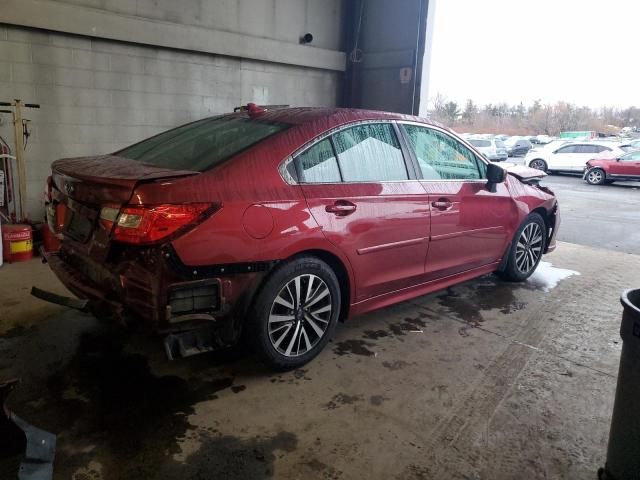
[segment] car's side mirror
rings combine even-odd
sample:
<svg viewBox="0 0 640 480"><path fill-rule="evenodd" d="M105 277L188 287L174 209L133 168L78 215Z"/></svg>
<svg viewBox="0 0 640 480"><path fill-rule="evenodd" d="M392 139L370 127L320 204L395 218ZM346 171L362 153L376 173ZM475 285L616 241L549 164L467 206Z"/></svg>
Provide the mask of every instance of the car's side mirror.
<svg viewBox="0 0 640 480"><path fill-rule="evenodd" d="M489 163L487 166L487 187L491 192L495 192L497 190L495 188L496 184L504 182L506 179L507 172L501 167L493 163Z"/></svg>

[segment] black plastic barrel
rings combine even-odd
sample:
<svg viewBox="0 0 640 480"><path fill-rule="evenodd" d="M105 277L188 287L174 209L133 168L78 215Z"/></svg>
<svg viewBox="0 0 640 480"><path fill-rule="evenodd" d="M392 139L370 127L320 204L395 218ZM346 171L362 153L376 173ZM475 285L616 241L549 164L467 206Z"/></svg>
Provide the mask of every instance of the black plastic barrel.
<svg viewBox="0 0 640 480"><path fill-rule="evenodd" d="M623 306L623 313L620 334L623 341L615 399L608 446L606 463L603 478L617 480L640 479L640 289L625 291L620 298Z"/></svg>

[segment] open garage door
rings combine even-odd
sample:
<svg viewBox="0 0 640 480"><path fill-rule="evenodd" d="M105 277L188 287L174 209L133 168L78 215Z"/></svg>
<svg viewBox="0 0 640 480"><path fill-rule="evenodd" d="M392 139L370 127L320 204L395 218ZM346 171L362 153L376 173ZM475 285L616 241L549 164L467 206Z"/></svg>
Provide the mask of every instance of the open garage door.
<svg viewBox="0 0 640 480"><path fill-rule="evenodd" d="M346 83L345 102L347 106L414 114L418 114L427 29L427 18L432 0L358 0L350 3L347 20L352 27L347 35L348 49L348 65Z"/></svg>

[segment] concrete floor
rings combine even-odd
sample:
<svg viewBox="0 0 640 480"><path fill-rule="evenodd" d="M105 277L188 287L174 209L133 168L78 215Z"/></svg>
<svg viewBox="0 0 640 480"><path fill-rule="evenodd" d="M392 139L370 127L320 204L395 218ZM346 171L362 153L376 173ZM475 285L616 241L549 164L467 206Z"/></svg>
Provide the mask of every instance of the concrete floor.
<svg viewBox="0 0 640 480"><path fill-rule="evenodd" d="M0 273L0 378L21 375L24 381L11 398L10 406L24 419L59 436L54 478L83 480L112 479L204 479L317 478L321 479L548 478L592 479L604 461L621 344L618 331L621 317L620 291L639 284L640 256L562 243L531 280L523 284L508 284L490 276L370 314L341 325L327 349L304 369L273 375L240 350L168 362L157 339L123 332L84 315L28 298L30 285L64 291L45 266L36 261L3 266Z"/></svg>

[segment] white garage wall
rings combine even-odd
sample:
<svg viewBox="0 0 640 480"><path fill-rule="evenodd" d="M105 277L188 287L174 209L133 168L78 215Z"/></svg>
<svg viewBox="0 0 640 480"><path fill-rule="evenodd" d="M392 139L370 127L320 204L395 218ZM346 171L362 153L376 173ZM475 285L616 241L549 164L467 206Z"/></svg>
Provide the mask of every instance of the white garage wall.
<svg viewBox="0 0 640 480"><path fill-rule="evenodd" d="M231 111L234 107L252 101L275 104L330 106L336 104L341 72L332 70L129 43L0 23L0 101L17 98L42 105L41 110L25 110L33 133L27 148L27 211L33 220L42 218L40 195L52 160L63 157L107 153L168 128L209 115ZM324 0L206 1L191 0L180 2L165 0L124 1L112 0L68 0L63 3L77 3L122 14L141 15L166 21L213 27L297 44L301 33L311 31L324 48L337 49L341 7L339 1L328 1L325 11ZM8 115L3 115L0 134L12 144L13 138ZM276 11L285 8L291 8L286 25ZM315 52L310 46L309 56Z"/></svg>

